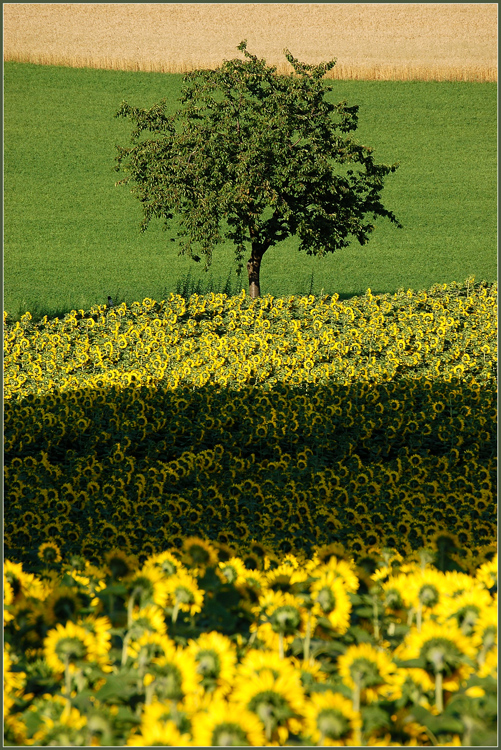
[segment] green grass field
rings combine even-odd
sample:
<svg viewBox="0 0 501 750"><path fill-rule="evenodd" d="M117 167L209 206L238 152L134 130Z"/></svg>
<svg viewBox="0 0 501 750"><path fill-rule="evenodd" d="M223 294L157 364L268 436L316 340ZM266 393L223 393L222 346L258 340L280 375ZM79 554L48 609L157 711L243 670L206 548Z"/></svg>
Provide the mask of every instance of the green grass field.
<svg viewBox="0 0 501 750"><path fill-rule="evenodd" d="M4 69L4 308L15 320L25 311L53 314L105 302L108 294L130 303L148 296L159 299L176 290L190 272L194 283L201 280L201 290L221 290L229 278L228 292L236 293L248 284L245 277L238 278L231 266L233 255L231 245L220 247L208 276L191 260L177 256L174 231L165 233L159 221L140 235L141 208L126 188L115 187L115 144L128 144L130 125L113 117L122 100L145 108L165 97L175 111L182 82L180 75L94 70L6 63ZM363 293L370 287L373 293L393 292L400 288L426 289L433 284L464 280L469 275L489 281L496 280L496 223L497 84L334 81L333 99L360 105L357 140L374 147L377 162L400 162L400 169L388 178L382 199L405 226L401 231L386 221L379 221L371 242L362 249L355 240L348 249L320 260L297 253L294 238L270 249L264 258L261 273L262 293L275 295L337 293L343 298Z"/></svg>

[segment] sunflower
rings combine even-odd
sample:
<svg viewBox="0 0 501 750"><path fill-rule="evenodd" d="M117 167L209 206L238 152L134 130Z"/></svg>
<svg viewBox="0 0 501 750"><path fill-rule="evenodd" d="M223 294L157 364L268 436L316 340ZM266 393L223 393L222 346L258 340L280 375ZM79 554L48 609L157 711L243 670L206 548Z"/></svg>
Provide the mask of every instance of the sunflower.
<svg viewBox="0 0 501 750"><path fill-rule="evenodd" d="M314 603L312 612L319 617L326 617L330 624L331 628L340 634L344 634L348 630L350 623L350 617L352 606L346 588L345 579L338 575L334 567L329 567L311 586L311 596Z"/></svg>
<svg viewBox="0 0 501 750"><path fill-rule="evenodd" d="M198 537L188 537L184 540L183 547L183 561L190 567L195 568L199 568L203 570L207 567L216 567L218 560L217 550L208 542Z"/></svg>
<svg viewBox="0 0 501 750"><path fill-rule="evenodd" d="M223 583L233 584L237 587L246 585L246 577L248 571L241 559L237 557L232 557L225 562L219 562L217 572Z"/></svg>
<svg viewBox="0 0 501 750"><path fill-rule="evenodd" d="M166 635L167 631L164 612L161 608L154 604L150 604L138 610L133 611L130 629L133 638L138 637L146 632L155 632L161 635Z"/></svg>
<svg viewBox="0 0 501 750"><path fill-rule="evenodd" d="M351 557L341 543L333 542L333 543L319 547L316 551L316 556L321 563L326 563L334 556L339 559L350 563Z"/></svg>
<svg viewBox="0 0 501 750"><path fill-rule="evenodd" d="M476 578L490 591L497 591L498 554L496 553L492 560L488 561L481 565L476 574Z"/></svg>
<svg viewBox="0 0 501 750"><path fill-rule="evenodd" d="M187 708L187 704L195 703L200 704L200 696L204 695L202 692L188 693L182 703L173 701L160 701L157 697L153 697L151 703L144 704L141 716L141 726L147 727L152 724L165 722L172 720L181 735L187 734L191 734L191 721L189 717L190 712Z"/></svg>
<svg viewBox="0 0 501 750"><path fill-rule="evenodd" d="M162 701L171 700L177 701L182 700L184 696L199 692L201 688L201 680L194 657L187 650L177 647L173 641L167 637L154 633L146 633L128 647L129 654L133 656L134 662L143 674L145 686Z"/></svg>
<svg viewBox="0 0 501 750"><path fill-rule="evenodd" d="M13 659L10 652L10 644L4 644L3 657L4 679L4 715L6 718L15 702L15 697L21 697L26 680L26 672L11 671L11 668L17 659Z"/></svg>
<svg viewBox="0 0 501 750"><path fill-rule="evenodd" d="M283 672L276 677L270 669L264 669L258 674L245 674L237 673L231 698L231 703L235 706L234 711L238 712L241 706L256 715L263 724L267 742L278 740L281 744L285 743L290 731L294 731L298 723L292 720L302 715L304 703L304 693L298 672L292 671Z"/></svg>
<svg viewBox="0 0 501 750"><path fill-rule="evenodd" d="M136 557L125 553L122 549L114 548L107 552L104 559L106 564L105 570L107 574L111 576L112 580L126 580L131 577L138 566L138 562Z"/></svg>
<svg viewBox="0 0 501 750"><path fill-rule="evenodd" d="M166 599L173 608L172 617L172 622L176 621L179 610L193 615L201 611L204 599L204 592L198 588L196 579L188 573L180 570L179 572L164 580L164 584L166 593Z"/></svg>
<svg viewBox="0 0 501 750"><path fill-rule="evenodd" d="M14 563L9 560L4 560L4 577L11 586L13 594L13 605L19 605L27 598L32 598L42 600L45 598L45 587L42 581L35 575L23 571L21 563Z"/></svg>
<svg viewBox="0 0 501 750"><path fill-rule="evenodd" d="M196 714L193 718L193 745L198 746L264 746L265 740L262 723L256 714L240 707L236 711L234 705L228 703L220 698L215 698L210 704L207 711Z"/></svg>
<svg viewBox="0 0 501 750"><path fill-rule="evenodd" d="M471 635L472 641L479 652L477 658L478 662L482 665L485 660L487 653L493 649L496 653L498 648L494 648L497 644L498 614L497 602L493 602L482 609L478 615L473 626L473 631Z"/></svg>
<svg viewBox="0 0 501 750"><path fill-rule="evenodd" d="M311 695L311 699L305 703L304 712L305 720L305 733L312 742L317 745L336 746L355 745L356 733L360 731L362 726L361 716L353 710L351 702L340 694L328 690L321 693L315 692Z"/></svg>
<svg viewBox="0 0 501 750"><path fill-rule="evenodd" d="M10 583L4 575L4 625L14 619L14 614L8 611L8 609L12 604L14 597L13 589Z"/></svg>
<svg viewBox="0 0 501 750"><path fill-rule="evenodd" d="M214 691L221 696L226 695L230 692L233 678L235 671L237 658L234 644L226 636L214 631L209 633L203 633L195 640L189 640L187 651L193 655L197 664L197 671L201 676L204 690Z"/></svg>
<svg viewBox="0 0 501 750"><path fill-rule="evenodd" d="M126 746L138 746L142 747L151 746L164 746L183 747L191 745L190 735L180 733L174 721L170 719L166 721L150 721L141 725L141 729L134 732L127 740Z"/></svg>
<svg viewBox="0 0 501 750"><path fill-rule="evenodd" d="M426 690L432 689L433 685L430 676L436 677L440 674L440 679L435 681L437 706L440 706L442 685L446 690L457 691L461 685L473 671L473 660L476 655L476 650L472 640L464 635L453 619L443 624L428 620L423 623L420 633L415 628L411 629L395 652L396 657L403 660L421 659L424 663L424 668L413 668L409 670L416 681Z"/></svg>
<svg viewBox="0 0 501 750"><path fill-rule="evenodd" d="M256 631L259 638L271 649L278 649L282 658L284 654L284 645L289 645L297 634L304 635L306 631L307 621L309 615L299 598L289 593L278 591L269 590L259 596L258 605L250 610L258 619L258 623L253 623L250 628L251 632Z"/></svg>
<svg viewBox="0 0 501 750"><path fill-rule="evenodd" d="M288 554L288 559L283 562L277 567L272 570L266 570L266 580L268 588L273 591L290 592L300 588L300 584L304 583L307 579L308 575L306 571L298 568L297 561Z"/></svg>
<svg viewBox="0 0 501 750"><path fill-rule="evenodd" d="M125 582L130 596L133 600L138 602L141 608L149 604L155 604L162 608L166 606L168 599L167 580L159 569L148 565L145 565Z"/></svg>
<svg viewBox="0 0 501 750"><path fill-rule="evenodd" d="M268 670L273 674L275 678L283 674L293 674L296 672L295 661L287 658L281 659L277 652L260 650L251 648L245 654L237 668L238 673L241 678L248 677L257 676Z"/></svg>
<svg viewBox="0 0 501 750"><path fill-rule="evenodd" d="M160 569L165 576L171 576L179 570L184 568L180 560L180 553L176 550L170 550L155 554L149 557L145 564L145 568L150 567L155 567Z"/></svg>
<svg viewBox="0 0 501 750"><path fill-rule="evenodd" d="M471 635L474 629L476 621L482 612L492 604L492 598L486 589L477 587L452 598L448 597L435 607L434 614L438 622L443 623L449 622L453 618L459 626L463 634L467 636Z"/></svg>
<svg viewBox="0 0 501 750"><path fill-rule="evenodd" d="M93 647L95 659L105 671L112 671L112 669L108 664L109 653L111 645L111 630L112 626L108 617L104 616L100 617L96 617L89 615L79 622L84 629L93 636L94 640Z"/></svg>
<svg viewBox="0 0 501 750"><path fill-rule="evenodd" d="M48 542L40 545L38 552L38 556L41 561L50 564L55 564L61 561L62 557L60 548L52 542Z"/></svg>
<svg viewBox="0 0 501 750"><path fill-rule="evenodd" d="M53 624L57 622L65 623L69 620L75 620L80 612L82 607L82 602L79 596L78 591L67 586L57 586L46 600L44 606L44 619L49 624Z"/></svg>
<svg viewBox="0 0 501 750"><path fill-rule="evenodd" d="M315 690L315 686L319 683L324 683L327 679L327 674L323 671L322 664L311 658L307 660L291 657L290 661L296 670L299 670L301 678L301 683L306 695L310 695Z"/></svg>
<svg viewBox="0 0 501 750"><path fill-rule="evenodd" d="M354 701L355 712L359 710L360 700L369 703L377 701L379 697L390 700L397 699L401 694L401 687L405 680L405 675L403 670L397 668L394 662L382 651L377 650L367 643L350 646L345 653L338 658L338 671L343 681L354 693L354 698L358 693L358 699Z"/></svg>
<svg viewBox="0 0 501 750"><path fill-rule="evenodd" d="M65 624L57 623L55 628L49 631L44 641L44 656L49 667L57 674L63 673L68 662L70 673L76 670L74 662L88 661L100 661L101 654L95 638L87 629L80 624L76 624L69 620Z"/></svg>

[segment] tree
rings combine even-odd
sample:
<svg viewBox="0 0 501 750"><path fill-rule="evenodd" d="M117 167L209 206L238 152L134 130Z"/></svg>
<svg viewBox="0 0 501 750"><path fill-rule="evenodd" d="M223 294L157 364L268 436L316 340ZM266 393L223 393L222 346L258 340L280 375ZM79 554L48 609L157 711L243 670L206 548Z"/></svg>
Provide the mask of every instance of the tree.
<svg viewBox="0 0 501 750"><path fill-rule="evenodd" d="M323 255L347 246L353 236L363 246L374 229L371 219L384 216L400 227L395 215L383 206L380 199L384 177L399 166L375 164L371 147L356 144L349 134L357 128L358 108L343 101L336 106L325 99L332 88L321 79L335 64L335 60L315 66L301 63L286 50L284 55L294 70L288 75L278 75L275 68L248 52L245 40L238 47L246 59L226 60L217 70L196 70L184 76L181 100L182 107L173 115L165 115L166 99L148 109L138 109L123 102L115 117L128 117L135 123L130 148L118 147L116 170L129 175L115 184L131 184L143 207L144 216L141 227L144 232L153 216L164 220L166 229L174 215L180 215L180 252L199 262L204 255L206 271L210 265L214 248L226 238L234 242L237 273L242 272L244 252L251 247L247 264L250 297L260 296L260 264L266 250L290 236L297 235L300 241L299 249L310 255ZM154 137L144 137L148 130Z"/></svg>

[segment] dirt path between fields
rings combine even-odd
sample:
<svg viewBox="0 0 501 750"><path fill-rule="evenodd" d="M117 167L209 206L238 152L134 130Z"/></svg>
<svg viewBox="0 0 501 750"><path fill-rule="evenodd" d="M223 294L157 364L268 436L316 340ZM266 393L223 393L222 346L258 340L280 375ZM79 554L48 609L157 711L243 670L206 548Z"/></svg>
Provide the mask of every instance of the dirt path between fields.
<svg viewBox="0 0 501 750"><path fill-rule="evenodd" d="M249 51L288 72L291 67L284 61L283 49L287 47L301 62L316 63L336 58L338 62L332 73L337 77L372 78L497 80L497 4L443 3L343 4L134 3L96 4L4 3L4 59L51 64L180 72L199 67L216 67L222 60L240 56L235 48L242 39L247 38Z"/></svg>

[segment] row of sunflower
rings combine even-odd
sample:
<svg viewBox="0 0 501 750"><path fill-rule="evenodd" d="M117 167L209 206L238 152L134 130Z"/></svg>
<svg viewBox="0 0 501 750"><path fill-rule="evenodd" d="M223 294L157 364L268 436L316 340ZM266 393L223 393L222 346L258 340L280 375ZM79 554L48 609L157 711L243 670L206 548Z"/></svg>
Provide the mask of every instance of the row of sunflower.
<svg viewBox="0 0 501 750"><path fill-rule="evenodd" d="M6 587L9 642L5 655L13 715L8 738L29 744L156 743L144 731L160 722L170 744L212 744L194 727L204 727L213 715L223 717L210 736L213 744L259 744L257 734L242 734L228 718L247 711L268 744L303 743L367 743L430 744L438 734L446 743L490 738L493 691L492 611L481 587L495 600L491 577L496 537L496 285L466 283L436 286L428 292L367 296L342 303L336 298L247 299L222 295L182 297L70 313L64 319L33 324L27 313L17 325L5 320L5 548L12 566ZM175 652L183 665L189 644L210 633L229 639L236 654L232 680L253 683L243 666L247 653L271 654L296 671L280 685L300 680L303 704L285 705L268 690L271 703L247 705L239 692L218 693L202 668L192 667L190 689L179 692L168 660L148 675L145 665ZM427 619L443 629L453 621L476 645L436 662L436 641L414 655L410 632L423 630ZM446 584L462 604L453 614L427 588L422 603L408 600L412 572L418 574L417 550L432 547L439 577L432 585L436 594ZM165 640L133 656L135 610L160 605L152 630ZM330 553L358 561L358 584L333 580L316 591ZM373 649L355 657L377 664L379 677L364 672L364 688L342 671L343 657L350 647ZM406 557L401 577L376 571L378 550L386 546ZM405 676L403 694L368 689L388 683L394 672ZM324 692L337 702L317 710L317 730L308 718ZM164 700L162 690L174 681L178 691ZM223 659L223 649L204 660L206 666ZM30 594L23 593L23 576L31 576ZM61 640L59 666L51 657ZM460 596L471 588L473 597L463 603ZM205 541L189 539L203 530ZM289 568L300 573L291 584ZM160 604L151 597L162 589Z"/></svg>
<svg viewBox="0 0 501 750"><path fill-rule="evenodd" d="M495 738L497 659L497 556L477 569L475 575L438 571L424 552L410 560L385 550L374 556L372 569L356 568L352 561L334 556L332 548L321 549L309 559L286 555L280 559L256 542L253 553L186 537L181 550L174 548L149 557L141 567L137 559L118 550L110 551L100 569L77 556L63 565L56 544L44 544L38 552L45 570L38 576L25 572L21 564L6 561L4 573L6 643L4 650L6 744L31 745L151 745L192 746L363 745L373 746L491 744Z"/></svg>
<svg viewBox="0 0 501 750"><path fill-rule="evenodd" d="M204 530L208 538L224 541L261 537L288 553L339 540L357 557L374 544L392 546L404 554L423 545L433 534L447 530L455 533L455 548L467 571L495 543L496 421L496 383L492 375L496 351L495 286L464 283L421 292L358 298L347 303L309 298L247 300L223 295L192 296L188 302L173 294L169 300L72 313L63 320L31 325L28 315L18 324L6 326L5 468L7 503L5 538L8 555L35 567L37 546L54 539L66 556L78 547L97 562L101 551L116 545L145 555L163 549L166 542ZM193 347L213 374L252 360L257 347L264 362L271 362L279 348L287 347L304 382L292 386L278 363L279 382L246 383L230 389L217 382L197 388L191 375ZM348 383L336 375L317 383L306 363L312 345L329 366L341 361L332 345L321 343L322 330L339 343L377 332L378 366L391 368L367 383L362 369L370 364L367 353L341 351L354 370ZM396 327L413 348L436 334L445 336L438 360L440 376L427 374L429 351L422 363L407 367L403 347L395 373L385 341ZM460 343L466 374L459 378L447 357ZM75 350L88 350L89 360L67 375ZM111 351L120 337L128 343L123 358L115 361ZM154 350L169 370L161 377L153 366ZM175 340L162 350L157 349L165 335ZM30 368L34 361L42 370L41 378ZM98 345L109 355L94 356ZM230 362L228 345L237 358Z"/></svg>
<svg viewBox="0 0 501 750"><path fill-rule="evenodd" d="M304 297L246 299L244 294L230 298L223 294L191 297L188 303L177 294L160 303L147 299L128 308L125 303L108 311L105 306L94 306L90 312L73 311L62 320L44 320L34 325L28 312L14 325L4 313L5 396L46 395L48 391L135 381L162 379L173 388L181 383L198 387L210 384L237 387L256 382L269 389L278 383L301 384L367 382L381 382L399 376L427 375L447 380L477 375L488 383L496 367L497 285L474 284L468 280L465 284L438 285L427 292L409 292L373 296L369 289L366 295L341 303L337 295L322 298Z"/></svg>
<svg viewBox="0 0 501 750"><path fill-rule="evenodd" d="M183 537L199 533L202 527L206 538L226 542L260 538L283 552L311 551L316 547L338 540L357 560L373 545L388 546L408 555L448 531L450 542L447 553L450 564L469 572L478 566L481 556L490 553L496 540L496 460L482 461L471 459L455 463L451 458L412 454L387 462L364 464L357 454L322 470L308 464L313 455L306 449L295 454L277 454L275 461L260 461L227 454L219 445L201 452L185 451L173 462L114 453L107 460L88 455L60 465L43 458L15 459L5 467L6 501L4 536L7 554L25 562L34 571L37 565L36 547L51 540L59 546L66 558L78 549L97 565L102 561L102 553L115 545L144 557L164 548L166 544L180 544Z"/></svg>

